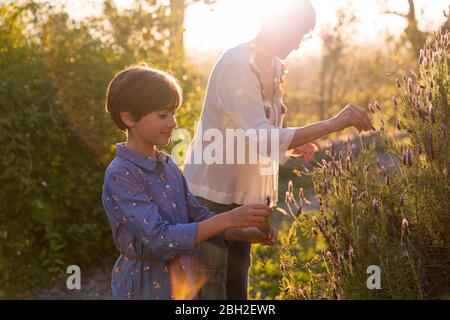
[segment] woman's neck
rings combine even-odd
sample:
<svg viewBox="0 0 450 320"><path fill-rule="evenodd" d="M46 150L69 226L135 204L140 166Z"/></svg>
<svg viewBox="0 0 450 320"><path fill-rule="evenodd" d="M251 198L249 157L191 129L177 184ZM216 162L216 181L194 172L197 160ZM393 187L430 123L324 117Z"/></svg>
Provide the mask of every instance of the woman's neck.
<svg viewBox="0 0 450 320"><path fill-rule="evenodd" d="M129 149L142 154L148 157L156 158L157 149L155 145L152 145L148 144L141 139L137 139L130 131L127 136L127 140L125 146Z"/></svg>
<svg viewBox="0 0 450 320"><path fill-rule="evenodd" d="M263 33L260 33L252 42L253 45L255 62L257 63L258 67L266 67L271 66L275 56L276 55L272 54L270 48L266 45L268 42Z"/></svg>

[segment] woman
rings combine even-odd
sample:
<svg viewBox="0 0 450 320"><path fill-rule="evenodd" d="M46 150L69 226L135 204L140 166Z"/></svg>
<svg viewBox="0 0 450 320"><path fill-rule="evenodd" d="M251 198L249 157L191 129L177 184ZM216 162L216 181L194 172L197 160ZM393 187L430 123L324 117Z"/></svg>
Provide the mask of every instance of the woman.
<svg viewBox="0 0 450 320"><path fill-rule="evenodd" d="M248 203L263 203L267 196L271 196L272 204L277 202L278 163L284 164L290 153L299 154L314 141L331 133L353 126L362 131L370 130L372 125L366 111L361 107L349 104L343 108L339 114L329 119L298 128L281 128L286 109L283 104L280 87L285 71L281 62L308 37L316 22L315 10L309 0L288 0L275 2L278 7L261 19L261 31L253 41L239 45L225 52L216 63L209 79L207 92L196 134L187 152L184 174L191 192L198 197L200 202L217 214ZM250 244L243 242L222 243L218 241L209 241L201 245L199 254L203 272L207 273L208 280L200 291L200 299L247 299L248 269L250 265ZM196 152L199 148L205 149L212 141L203 138L203 132L210 129L218 130L226 136L226 129L248 129L266 130L268 137L263 143L273 145L273 139L279 139L278 149L269 148L271 159L278 151L279 157L272 168L271 174L267 174L264 162L231 164L198 162L193 159ZM223 146L224 159L227 154L237 151L235 147Z"/></svg>

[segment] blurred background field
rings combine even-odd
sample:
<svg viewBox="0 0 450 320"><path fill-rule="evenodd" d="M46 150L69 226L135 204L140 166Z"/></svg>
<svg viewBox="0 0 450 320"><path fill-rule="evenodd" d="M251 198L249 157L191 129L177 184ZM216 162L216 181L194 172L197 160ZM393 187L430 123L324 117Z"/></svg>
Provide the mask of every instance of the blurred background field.
<svg viewBox="0 0 450 320"><path fill-rule="evenodd" d="M130 64L146 62L171 72L180 80L184 91L185 105L179 110L178 125L193 134L194 123L199 117L210 70L222 51L241 42L250 40L258 31L258 0L252 0L109 0L81 1L5 0L0 2L0 118L1 155L0 162L0 298L21 298L106 299L110 292L110 272L117 256L108 223L101 204L101 192L104 170L114 155L115 143L124 140L123 134L114 129L104 110L104 96L107 84L115 73ZM450 29L448 0L395 0L312 0L318 14L318 23L312 39L304 43L286 60L289 70L284 101L288 108L285 126L301 126L331 117L349 102L366 107L378 100L384 111L398 117L391 98L396 94L395 81L405 73L417 72L419 51L433 35L433 31ZM283 241L290 241L298 264L306 264L327 245L321 237L312 237L299 228L292 229L292 217L279 217L280 243L273 247L254 246L250 279L250 297L256 299L281 299L286 288L283 272ZM297 176L293 170L304 166L301 160L292 160L280 169L280 207L283 203L289 180L304 188L305 196L312 203L304 207L305 215L315 215L320 208L310 175ZM312 170L320 163L331 141L359 143L359 137L353 128L322 140L323 150L316 155L316 162L305 166ZM74 263L83 269L83 290L74 293L65 289L66 267ZM308 283L308 273L303 267L292 274L301 283ZM386 163L392 160L384 154L377 137L377 154ZM382 126L382 117L377 113L372 116L377 130ZM178 141L166 147L168 153Z"/></svg>

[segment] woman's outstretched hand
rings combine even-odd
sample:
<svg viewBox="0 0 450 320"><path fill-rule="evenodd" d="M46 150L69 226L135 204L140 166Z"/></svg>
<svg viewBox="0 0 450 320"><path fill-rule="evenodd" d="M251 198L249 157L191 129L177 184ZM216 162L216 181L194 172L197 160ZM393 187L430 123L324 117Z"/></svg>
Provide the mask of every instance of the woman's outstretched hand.
<svg viewBox="0 0 450 320"><path fill-rule="evenodd" d="M352 104L348 104L335 116L329 119L321 121L302 127L296 128L294 135L290 144L287 150L295 150L296 148L300 148L299 153L301 154L305 151L303 147L315 140L323 137L331 133L342 130L348 127L354 126L360 131L374 130L372 123L368 115L368 111L363 108ZM308 149L310 150L311 146L306 147L306 152L305 161L306 158L310 159L311 151L308 155Z"/></svg>
<svg viewBox="0 0 450 320"><path fill-rule="evenodd" d="M346 105L336 116L330 119L330 122L333 126L336 131L339 131L351 126L355 127L360 131L368 131L373 129L373 127L367 111L363 108L359 106L351 104Z"/></svg>

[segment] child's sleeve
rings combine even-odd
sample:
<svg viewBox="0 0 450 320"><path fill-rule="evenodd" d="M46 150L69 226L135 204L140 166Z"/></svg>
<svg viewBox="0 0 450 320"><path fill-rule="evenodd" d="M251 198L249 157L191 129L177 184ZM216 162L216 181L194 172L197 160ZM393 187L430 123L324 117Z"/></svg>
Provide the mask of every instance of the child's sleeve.
<svg viewBox="0 0 450 320"><path fill-rule="evenodd" d="M144 245L150 249L155 257L164 260L170 260L176 256L196 253L197 248L196 241L198 223L194 222L185 224L172 225L162 219L159 213L158 208L149 198L143 188L132 175L131 172L125 169L124 172L114 172L109 175L106 180L107 188L111 194L110 201L112 201L112 214L117 216L118 220L126 227L128 231L140 239Z"/></svg>
<svg viewBox="0 0 450 320"><path fill-rule="evenodd" d="M193 194L189 191L187 183L183 175L183 180L185 193L185 197L187 206L189 221L194 222L199 222L207 219L212 217L216 214L210 210L206 207L201 204Z"/></svg>
<svg viewBox="0 0 450 320"><path fill-rule="evenodd" d="M188 213L189 221L192 222L199 222L207 219L212 217L216 214L201 204L193 194L189 191L187 183L184 177L182 175L184 186ZM210 241L224 243L229 246L229 244L224 238L224 231L214 236L207 241Z"/></svg>

